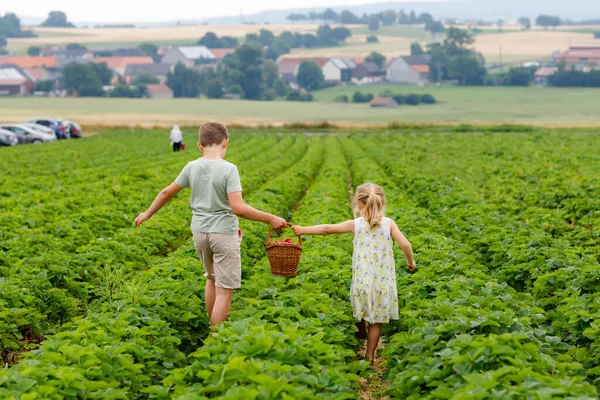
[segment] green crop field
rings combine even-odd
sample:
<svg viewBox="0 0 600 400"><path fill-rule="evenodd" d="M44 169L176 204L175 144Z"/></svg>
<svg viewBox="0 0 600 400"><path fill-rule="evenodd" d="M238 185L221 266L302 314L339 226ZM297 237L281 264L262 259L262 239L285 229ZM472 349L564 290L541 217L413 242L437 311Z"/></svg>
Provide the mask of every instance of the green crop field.
<svg viewBox="0 0 600 400"><path fill-rule="evenodd" d="M346 86L314 92L317 102L304 103L281 101L266 102L195 99L127 99L81 98L54 99L42 98L0 98L0 121L17 122L39 116L59 116L88 124L129 125L146 126L176 124L195 124L208 119L216 119L244 124L278 124L302 121L327 121L352 125L371 124L386 124L390 122L429 123L517 123L522 124L587 126L600 124L600 98L598 89L562 89L538 87L519 88L493 87L455 87L367 86ZM345 93L351 98L355 91L377 95L387 89L397 93L431 93L440 103L435 105L403 106L393 109L371 109L368 104L351 104L333 103L334 98Z"/></svg>
<svg viewBox="0 0 600 400"><path fill-rule="evenodd" d="M600 256L600 132L533 130L505 133L497 128L458 134L456 128L439 128L436 133L402 130L308 135L234 128L226 159L239 165L246 202L299 224L333 223L352 218L348 189L370 180L386 189L387 215L395 220L412 243L418 270L409 274L399 248L396 253L400 319L385 326L381 367L374 370L357 357L358 347L348 296L351 278L352 238L348 236L306 237L298 275L292 278L271 277L264 249L267 226L242 220L243 287L235 293L230 320L210 335L204 302L204 280L189 232L188 192L183 192L141 228L133 228L132 219L149 205L159 189L171 183L187 162L200 156L191 135L184 136L190 150L172 154L165 131L149 129L109 130L85 139L0 149L0 357L7 366L0 370L0 399L343 399L391 397L401 399L597 399L600 382L600 325L598 279Z"/></svg>

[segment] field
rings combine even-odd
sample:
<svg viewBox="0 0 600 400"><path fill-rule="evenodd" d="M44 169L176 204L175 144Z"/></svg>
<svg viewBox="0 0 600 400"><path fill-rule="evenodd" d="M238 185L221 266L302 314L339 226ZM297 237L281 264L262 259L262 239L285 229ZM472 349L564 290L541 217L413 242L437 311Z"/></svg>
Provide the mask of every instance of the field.
<svg viewBox="0 0 600 400"><path fill-rule="evenodd" d="M0 370L0 397L4 399L169 399L245 398L262 399L384 398L421 399L597 399L600 382L598 282L600 207L600 133L550 132L462 134L441 127L436 134L378 130L369 133L305 135L274 131L262 132L234 128L227 158L239 166L247 202L301 224L332 223L351 218L349 189L370 180L386 189L388 215L395 220L413 244L418 270L409 274L400 250L395 251L401 319L386 326L379 368L372 370L356 354L361 344L355 338L348 293L351 276L352 242L350 237L306 237L297 278L271 277L264 251L267 227L242 220L244 283L234 298L231 320L209 336L204 308L202 268L195 254L189 233L188 193L182 194L140 229L132 227L132 219L152 201L157 191L171 182L186 163L200 155L194 150L171 154L165 132L154 130L113 130L76 141L1 149L0 206L0 355L9 366Z"/></svg>
<svg viewBox="0 0 600 400"><path fill-rule="evenodd" d="M600 106L600 98L598 89L560 89L537 87L521 88L457 87L362 86L347 86L320 91L313 93L319 102L304 103L282 101L266 102L190 99L151 100L86 98L55 99L41 98L0 98L0 121L11 122L27 120L36 116L58 116L89 124L119 125L119 124L144 126L178 124L198 124L201 120L216 119L244 124L278 124L309 121L315 122L328 121L348 125L384 125L390 122L431 123L511 123L544 125L591 126L600 125L600 117L597 111ZM399 93L432 93L440 103L435 105L414 107L404 106L394 109L372 109L366 104L342 104L333 102L335 97L342 94L352 95L357 90L376 95L387 89Z"/></svg>

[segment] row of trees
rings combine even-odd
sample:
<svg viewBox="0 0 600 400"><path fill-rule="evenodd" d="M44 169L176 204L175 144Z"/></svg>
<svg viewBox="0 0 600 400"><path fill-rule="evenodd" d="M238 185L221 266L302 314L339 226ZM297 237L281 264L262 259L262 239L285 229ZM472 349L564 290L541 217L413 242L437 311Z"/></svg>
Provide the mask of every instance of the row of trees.
<svg viewBox="0 0 600 400"><path fill-rule="evenodd" d="M600 71L594 70L587 72L572 70L566 70L563 68L549 78L549 85L559 87L592 87L596 88L600 87Z"/></svg>
<svg viewBox="0 0 600 400"><path fill-rule="evenodd" d="M305 14L301 13L293 13L287 16L287 20L291 22L304 21L326 21L334 23L347 24L362 24L366 25L371 23L376 20L383 25L393 25L397 24L406 25L425 24L433 19L432 14L424 13L417 15L413 9L409 14L402 10L398 12L392 9L389 9L378 13L358 15L347 9L338 13L329 7L324 12L320 13L313 11Z"/></svg>

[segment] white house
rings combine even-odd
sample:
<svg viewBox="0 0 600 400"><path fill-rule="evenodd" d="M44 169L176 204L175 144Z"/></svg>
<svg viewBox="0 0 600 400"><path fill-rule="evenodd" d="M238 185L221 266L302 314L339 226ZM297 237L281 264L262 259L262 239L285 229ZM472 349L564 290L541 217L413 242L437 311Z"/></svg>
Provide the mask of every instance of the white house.
<svg viewBox="0 0 600 400"><path fill-rule="evenodd" d="M205 46L177 46L169 49L165 52L161 61L164 64L174 64L181 63L185 65L186 67L191 68L199 64L208 64L217 62L215 55Z"/></svg>
<svg viewBox="0 0 600 400"><path fill-rule="evenodd" d="M322 69L324 77L326 81L335 82L349 82L352 77L352 73L357 65L355 61L351 59L347 58L331 58L323 65Z"/></svg>
<svg viewBox="0 0 600 400"><path fill-rule="evenodd" d="M410 84L421 86L430 83L429 74L430 74L429 65L429 56L424 56L406 56L394 58L391 60L387 67L387 80L394 83Z"/></svg>

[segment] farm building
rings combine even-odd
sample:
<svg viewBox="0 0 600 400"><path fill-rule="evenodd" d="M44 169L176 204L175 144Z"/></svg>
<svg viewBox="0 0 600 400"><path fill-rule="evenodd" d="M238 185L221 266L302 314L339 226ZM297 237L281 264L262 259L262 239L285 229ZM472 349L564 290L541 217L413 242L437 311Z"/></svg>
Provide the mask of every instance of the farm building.
<svg viewBox="0 0 600 400"><path fill-rule="evenodd" d="M376 97L370 102L370 106L374 108L394 108L398 106L398 104L393 98L389 97Z"/></svg>
<svg viewBox="0 0 600 400"><path fill-rule="evenodd" d="M372 62L362 62L364 63L359 63L353 71L352 76L352 81L358 84L362 84L382 82L386 76L386 72L382 69L376 64Z"/></svg>
<svg viewBox="0 0 600 400"><path fill-rule="evenodd" d="M298 73L300 63L296 61L282 61L278 63L278 67L279 75L283 80L286 84L296 83L296 80Z"/></svg>
<svg viewBox="0 0 600 400"><path fill-rule="evenodd" d="M14 66L7 66L5 67L0 67L0 95L23 95L30 94L33 90L33 83L22 70Z"/></svg>
<svg viewBox="0 0 600 400"><path fill-rule="evenodd" d="M569 49L561 53L556 57L558 62L559 61L563 60L570 64L600 64L600 47L570 47Z"/></svg>
<svg viewBox="0 0 600 400"><path fill-rule="evenodd" d="M124 76L127 66L131 64L152 64L153 62L152 58L147 56L142 57L99 57L92 60L96 63L106 63L108 68L114 71L118 76Z"/></svg>
<svg viewBox="0 0 600 400"><path fill-rule="evenodd" d="M176 47L173 47L165 52L162 59L162 64L174 64L181 63L185 65L186 67L191 68L199 64L213 64L217 62L217 59L213 53L205 46L180 46Z"/></svg>
<svg viewBox="0 0 600 400"><path fill-rule="evenodd" d="M351 80L353 71L356 67L356 62L349 58L330 58L322 67L323 74L326 81L333 82L348 82Z"/></svg>
<svg viewBox="0 0 600 400"><path fill-rule="evenodd" d="M42 68L53 69L57 69L57 57L27 56L0 56L0 65L14 65L22 69L41 67Z"/></svg>
<svg viewBox="0 0 600 400"><path fill-rule="evenodd" d="M536 84L543 85L547 85L550 77L551 76L558 71L558 67L540 67L535 71L534 76L534 81Z"/></svg>
<svg viewBox="0 0 600 400"><path fill-rule="evenodd" d="M149 84L145 86L147 86L148 92L148 97L158 99L173 99L173 91L169 87L164 84Z"/></svg>
<svg viewBox="0 0 600 400"><path fill-rule="evenodd" d="M125 70L124 76L127 83L129 83L138 75L145 74L149 74L158 79L161 83L165 83L167 79L167 74L173 70L174 65L170 64L156 63L158 64L128 64Z"/></svg>
<svg viewBox="0 0 600 400"><path fill-rule="evenodd" d="M391 59L387 67L387 80L393 83L397 83L417 85L421 86L430 83L429 74L429 57L420 55L421 56L404 56Z"/></svg>
<svg viewBox="0 0 600 400"><path fill-rule="evenodd" d="M209 49L209 51L213 54L215 58L217 63L221 63L226 56L235 52L235 48L224 48L220 49Z"/></svg>

